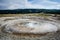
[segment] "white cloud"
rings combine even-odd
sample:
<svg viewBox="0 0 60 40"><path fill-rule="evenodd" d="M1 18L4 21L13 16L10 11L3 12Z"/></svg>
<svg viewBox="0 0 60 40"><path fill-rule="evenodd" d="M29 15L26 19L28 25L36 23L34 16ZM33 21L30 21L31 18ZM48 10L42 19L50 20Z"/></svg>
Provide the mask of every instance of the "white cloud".
<svg viewBox="0 0 60 40"><path fill-rule="evenodd" d="M4 5L4 8L0 8L1 9L22 9L29 8L33 8L37 9L35 8L42 9L60 9L60 3L59 2L55 2L48 0L34 0L30 1L26 0L16 0L18 1L14 0L5 0L7 1L2 0L5 2L0 2L0 6L3 7Z"/></svg>
<svg viewBox="0 0 60 40"><path fill-rule="evenodd" d="M3 6L6 8L0 8L3 9L19 9L23 8L21 9L25 8L25 0L16 0L18 1L14 0L7 0L5 1L0 3L0 6L4 7Z"/></svg>
<svg viewBox="0 0 60 40"><path fill-rule="evenodd" d="M28 2L27 0L27 4L25 4L29 6L25 8L39 8L50 9L60 9L60 5L59 7L60 3L56 2L54 2L47 0L37 0L39 1L35 0L31 2ZM31 6L30 7L30 5L31 5Z"/></svg>

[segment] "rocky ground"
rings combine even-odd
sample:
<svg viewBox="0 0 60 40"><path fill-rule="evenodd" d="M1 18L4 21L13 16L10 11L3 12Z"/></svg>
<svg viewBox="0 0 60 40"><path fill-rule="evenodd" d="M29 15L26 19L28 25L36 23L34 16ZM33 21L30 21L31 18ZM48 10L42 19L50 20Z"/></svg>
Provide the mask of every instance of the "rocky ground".
<svg viewBox="0 0 60 40"><path fill-rule="evenodd" d="M9 30L11 31L8 30L6 33L6 29L4 32L4 28L5 28L4 26L6 26L6 25L3 26L3 25L1 25L7 22L10 23L8 22L12 20L12 21L17 19L29 19L33 21L33 20L36 21L41 22L39 21L44 21L48 22L48 21L56 24L56 26L60 26L59 23L60 25L60 21L58 17L46 17L48 18L43 17L31 16L22 16L20 17L0 17L0 40L60 40L60 31L59 30L55 32L48 32L43 34L37 33L33 32L35 33L22 33L18 32L18 33L14 31ZM14 24L16 22L15 20ZM9 23L8 27L9 27L9 24L11 26ZM23 21L24 21L25 20L23 20ZM18 23L19 23L19 22L18 21ZM48 25L48 24L47 23L47 25ZM16 26L16 25L15 24L15 26ZM19 28L19 30L20 30L20 29ZM11 33L12 32L14 33Z"/></svg>

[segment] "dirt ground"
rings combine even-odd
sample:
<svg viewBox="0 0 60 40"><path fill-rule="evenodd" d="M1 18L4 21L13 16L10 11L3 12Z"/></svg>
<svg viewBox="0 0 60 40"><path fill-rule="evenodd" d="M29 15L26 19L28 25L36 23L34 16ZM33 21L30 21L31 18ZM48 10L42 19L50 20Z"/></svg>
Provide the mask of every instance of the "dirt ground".
<svg viewBox="0 0 60 40"><path fill-rule="evenodd" d="M2 32L1 28L0 28L0 40L60 40L60 31L58 31L54 33L45 33L45 34L28 34L28 33L5 33L5 32ZM45 20L49 20L49 21L57 21L57 22L60 22L60 20L59 19L60 17L59 18L58 17L46 16L46 15L43 15L43 16ZM26 16L26 15L23 15L23 16L22 15L19 15L19 17L24 18L24 19L29 18L30 19L31 18L31 19L37 20L39 18L40 19L40 17L42 16L41 14L40 17L37 16L37 17L33 17L33 16L29 15L29 17ZM10 17L8 15L6 16L6 15L3 15L3 16L1 15L2 17ZM14 16L16 16L17 17L18 15L17 16L14 14ZM11 14L10 15L11 16ZM13 15L12 15L13 16ZM36 15L35 15L36 16ZM22 17L21 16L22 16ZM1 17L0 17L1 18ZM8 20L8 19L7 20Z"/></svg>

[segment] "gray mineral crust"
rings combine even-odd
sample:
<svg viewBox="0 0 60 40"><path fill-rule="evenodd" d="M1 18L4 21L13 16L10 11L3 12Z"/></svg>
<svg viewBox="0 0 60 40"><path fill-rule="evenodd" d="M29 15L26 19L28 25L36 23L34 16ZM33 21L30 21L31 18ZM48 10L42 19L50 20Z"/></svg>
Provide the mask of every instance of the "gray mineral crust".
<svg viewBox="0 0 60 40"><path fill-rule="evenodd" d="M32 17L29 17L29 16L27 18L26 17L0 17L0 40L59 40L60 39L60 20L57 20L56 18L51 18L50 19L48 18L48 19L44 19L44 17L34 17L32 16ZM18 34L18 35L15 35ZM32 19L32 18L34 18ZM18 35L20 35L18 36ZM38 35L36 36L36 35Z"/></svg>

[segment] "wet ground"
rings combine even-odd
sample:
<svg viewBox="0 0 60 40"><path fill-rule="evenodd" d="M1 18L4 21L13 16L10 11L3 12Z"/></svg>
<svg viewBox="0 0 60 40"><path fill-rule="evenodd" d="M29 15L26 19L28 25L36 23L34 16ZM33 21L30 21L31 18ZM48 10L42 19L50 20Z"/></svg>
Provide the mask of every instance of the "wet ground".
<svg viewBox="0 0 60 40"><path fill-rule="evenodd" d="M19 19L31 19L26 21L26 22L28 21L29 22L32 20L32 21L38 21L38 23L41 22L41 21L45 23L45 22L48 22L51 23L56 26L60 26L59 24L60 24L60 20L57 19L57 17L47 17L47 18L44 18L44 17L37 17L37 16L24 16L24 17L2 17L0 18L0 40L60 40L60 31L58 30L56 32L47 32L47 33L43 33L43 34L37 33L37 32L32 32L32 33L24 33L22 32L22 33L20 33L21 31L19 31L19 30L22 30L18 28L17 27L18 33L16 31L15 29L17 28L13 29L13 31L12 30L7 30L5 29L6 25L8 28L11 28L12 25L11 25L12 23L16 23L17 22L18 23L22 22ZM19 20L19 21L14 21L14 20L16 20L16 19ZM36 26L33 24L33 25L30 25L31 28L33 25ZM22 21L25 21L25 20L22 20ZM16 26L16 25L13 25L13 26ZM10 23L12 21L12 23ZM5 25L3 26L3 24ZM29 29L27 28L29 30L30 28ZM23 30L23 31L25 31ZM14 21L14 22L13 21ZM19 22L20 21L20 22ZM45 21L45 22L44 21ZM9 24L10 23L10 24ZM26 23L25 23L26 24ZM53 24L54 23L54 24ZM47 24L48 25L48 24ZM8 26L7 25L8 25ZM13 27L14 28L14 27ZM60 29L60 28L59 28ZM19 29L19 30L18 30ZM15 31L14 30L15 30ZM28 32L29 32L29 31Z"/></svg>

